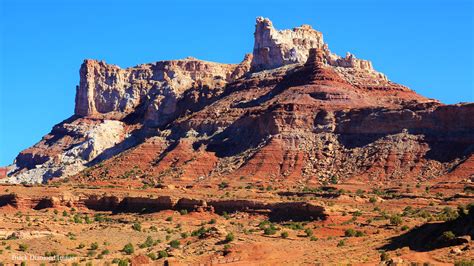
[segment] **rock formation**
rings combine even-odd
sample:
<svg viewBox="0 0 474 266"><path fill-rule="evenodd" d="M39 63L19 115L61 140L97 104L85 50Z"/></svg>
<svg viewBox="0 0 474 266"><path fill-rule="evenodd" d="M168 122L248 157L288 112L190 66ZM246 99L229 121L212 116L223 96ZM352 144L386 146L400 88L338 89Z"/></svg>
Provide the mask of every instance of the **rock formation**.
<svg viewBox="0 0 474 266"><path fill-rule="evenodd" d="M352 179L375 182L385 182L389 180L420 180L440 177L451 172L461 173L454 178L469 178L472 174L472 155L474 148L474 124L468 122L474 114L474 104L445 105L417 94L405 86L392 82L383 74L374 70L370 61L358 59L351 54L341 57L331 53L321 33L306 25L289 30L277 31L269 19L257 18L253 55L246 55L241 64L219 64L190 58L145 64L125 69L93 60L85 60L80 70L80 82L76 90L75 114L58 125L36 145L21 152L4 182L43 183L51 179L68 177L82 182L124 179L138 179L145 183L195 183L218 182L227 178L246 177L255 182L305 183Z"/></svg>

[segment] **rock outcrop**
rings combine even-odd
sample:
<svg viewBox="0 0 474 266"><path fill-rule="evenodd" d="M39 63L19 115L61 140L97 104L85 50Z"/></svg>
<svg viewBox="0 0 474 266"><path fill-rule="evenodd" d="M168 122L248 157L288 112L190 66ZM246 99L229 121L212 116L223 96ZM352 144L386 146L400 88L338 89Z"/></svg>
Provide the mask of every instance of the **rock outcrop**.
<svg viewBox="0 0 474 266"><path fill-rule="evenodd" d="M445 105L417 94L405 86L392 82L383 74L374 70L370 61L358 59L351 54L341 57L331 53L321 33L306 25L290 30L277 31L269 19L257 18L253 55L246 55L241 64L219 64L191 58L145 64L125 69L93 60L85 60L80 71L80 83L77 87L75 115L57 125L36 145L21 152L4 182L46 183L50 179L67 177L78 182L108 182L114 180L134 180L146 184L206 184L239 177L255 182L306 183L324 183L330 180L357 179L373 182L386 182L392 180L421 180L440 177L449 173L460 173L453 178L465 179L473 175L470 165L474 148L474 124L469 123L474 114L474 103Z"/></svg>

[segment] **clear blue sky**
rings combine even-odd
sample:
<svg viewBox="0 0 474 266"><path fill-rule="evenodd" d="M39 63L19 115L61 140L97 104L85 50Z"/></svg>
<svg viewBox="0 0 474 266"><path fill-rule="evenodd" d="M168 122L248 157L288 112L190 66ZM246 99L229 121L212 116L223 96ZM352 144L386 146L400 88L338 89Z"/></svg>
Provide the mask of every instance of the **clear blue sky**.
<svg viewBox="0 0 474 266"><path fill-rule="evenodd" d="M84 58L100 59L124 67L161 60L176 59L191 56L207 60L237 64L245 54L252 51L254 25L256 16L269 17L278 29L290 28L303 24L309 24L323 32L331 50L341 55L349 51L361 58L372 60L374 67L387 74L390 79L408 86L425 96L440 99L443 103L474 102L473 67L474 56L473 43L473 1L465 0L347 1L204 1L135 1L65 0L50 1L0 0L0 50L0 165L11 164L19 151L34 144L55 125L73 114L75 90L79 80L78 69Z"/></svg>

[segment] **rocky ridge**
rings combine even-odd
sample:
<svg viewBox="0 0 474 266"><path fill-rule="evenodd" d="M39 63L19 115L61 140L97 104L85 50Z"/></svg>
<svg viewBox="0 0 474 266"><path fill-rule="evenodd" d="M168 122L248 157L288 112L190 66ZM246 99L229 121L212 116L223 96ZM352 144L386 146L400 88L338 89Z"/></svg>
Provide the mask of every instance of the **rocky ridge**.
<svg viewBox="0 0 474 266"><path fill-rule="evenodd" d="M36 145L21 152L4 182L42 183L54 178L70 177L83 182L134 178L150 184L179 182L188 183L218 182L227 178L248 177L255 181L290 183L313 183L352 179L379 182L390 180L420 180L440 177L461 168L470 169L474 147L474 125L467 123L474 113L474 104L445 105L417 94L405 86L392 82L383 74L374 70L370 61L358 59L351 54L341 57L331 53L321 33L306 25L289 30L277 31L269 19L257 18L253 54L245 56L241 64L220 64L190 58L146 64L126 69L93 60L85 60L80 69L80 82L76 89L75 115L57 125ZM454 177L461 180L472 178L472 171L458 171L461 175Z"/></svg>

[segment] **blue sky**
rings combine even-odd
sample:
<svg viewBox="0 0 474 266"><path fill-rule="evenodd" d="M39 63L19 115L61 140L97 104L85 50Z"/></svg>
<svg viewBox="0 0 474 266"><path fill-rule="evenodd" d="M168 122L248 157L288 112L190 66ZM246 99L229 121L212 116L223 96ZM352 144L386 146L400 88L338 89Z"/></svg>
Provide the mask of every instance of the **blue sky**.
<svg viewBox="0 0 474 266"><path fill-rule="evenodd" d="M124 67L161 60L176 59L191 56L206 60L230 63L240 62L245 54L252 51L254 25L256 16L270 17L277 29L291 28L303 24L309 24L323 32L325 40L332 51L342 55L349 51L358 57L371 60L376 69L385 73L392 80L408 86L424 96L439 99L445 103L474 102L473 65L474 58L473 43L473 1L468 0L342 1L179 1L136 1L64 0L50 1L0 0L0 165L11 164L18 152L34 144L55 125L73 114L75 90L79 80L79 68L84 58L98 59Z"/></svg>

